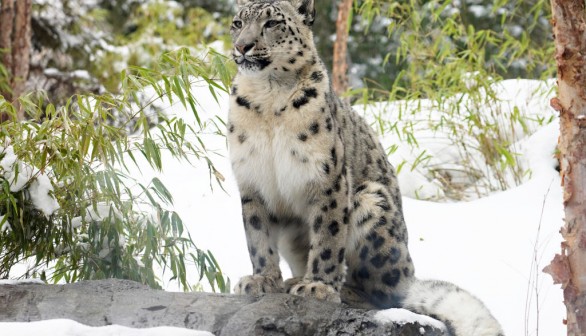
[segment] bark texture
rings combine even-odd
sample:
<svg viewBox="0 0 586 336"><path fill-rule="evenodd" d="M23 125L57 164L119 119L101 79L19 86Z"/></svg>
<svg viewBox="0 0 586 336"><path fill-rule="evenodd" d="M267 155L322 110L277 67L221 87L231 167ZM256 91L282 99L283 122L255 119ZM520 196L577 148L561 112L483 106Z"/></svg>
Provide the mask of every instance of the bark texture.
<svg viewBox="0 0 586 336"><path fill-rule="evenodd" d="M556 283L561 283L564 293L564 301L567 308L567 320L568 336L586 336L586 9L584 0L551 0L556 51L558 91L558 97L552 99L551 104L560 114L560 138L559 142L562 182L564 192L565 224L560 231L564 239L561 254L557 255L545 271L551 274Z"/></svg>
<svg viewBox="0 0 586 336"><path fill-rule="evenodd" d="M351 0L341 0L338 5L338 14L336 24L336 39L334 45L332 79L332 85L335 92L340 96L348 89L348 77L347 73L348 69L347 59L348 55L347 49L348 37L348 21L353 1Z"/></svg>
<svg viewBox="0 0 586 336"><path fill-rule="evenodd" d="M29 72L31 49L31 28L32 0L0 0L0 43L1 61L8 72L10 77L8 81L12 91L0 92L7 101L15 101L24 91ZM19 111L18 118L23 120L23 111Z"/></svg>
<svg viewBox="0 0 586 336"><path fill-rule="evenodd" d="M368 335L437 336L444 335L442 331L428 326L422 326L415 323L395 324L381 324L374 319L375 311L346 308L340 305L284 294L265 295L256 297L202 293L179 293L154 290L131 281L110 279L101 281L90 281L67 285L42 285L34 284L0 285L0 322L17 322L65 318L92 326L101 326L113 324L137 328L171 326L208 331L217 336L226 335L272 335L302 336L321 335Z"/></svg>

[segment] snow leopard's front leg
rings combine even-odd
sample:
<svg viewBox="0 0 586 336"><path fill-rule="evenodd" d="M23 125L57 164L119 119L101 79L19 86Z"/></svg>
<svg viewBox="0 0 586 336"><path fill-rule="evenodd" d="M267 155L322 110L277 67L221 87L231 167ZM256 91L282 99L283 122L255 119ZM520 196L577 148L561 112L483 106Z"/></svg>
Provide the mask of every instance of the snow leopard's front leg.
<svg viewBox="0 0 586 336"><path fill-rule="evenodd" d="M331 155L330 161L323 164L324 174L328 176L325 184L315 188L310 198L309 215L308 223L310 227L309 234L310 248L307 260L306 272L302 280L290 287L289 293L297 295L313 297L324 300L335 302L341 302L340 291L344 283L346 270L345 261L346 242L348 231L349 215L348 188L347 173L342 160L335 155ZM343 153L341 143L337 142L331 149L331 153Z"/></svg>
<svg viewBox="0 0 586 336"><path fill-rule="evenodd" d="M250 257L253 267L253 275L242 277L234 289L236 294L249 294L254 295L264 293L274 293L283 292L283 282L281 272L279 266L279 258L277 250L275 233L272 233L276 220L267 209L264 201L258 193L247 190L241 190L242 214Z"/></svg>

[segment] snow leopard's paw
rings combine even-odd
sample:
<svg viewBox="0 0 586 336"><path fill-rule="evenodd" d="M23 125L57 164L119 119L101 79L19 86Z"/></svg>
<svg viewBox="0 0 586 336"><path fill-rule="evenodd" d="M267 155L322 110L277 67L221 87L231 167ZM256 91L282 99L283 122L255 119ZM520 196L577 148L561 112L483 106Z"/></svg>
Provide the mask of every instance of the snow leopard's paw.
<svg viewBox="0 0 586 336"><path fill-rule="evenodd" d="M303 277L292 277L294 278L290 278L284 281L284 292L288 293L292 293L291 290L291 288L302 281L303 281Z"/></svg>
<svg viewBox="0 0 586 336"><path fill-rule="evenodd" d="M316 281L302 280L290 287L288 293L301 296L314 298L331 302L341 303L340 294L332 286Z"/></svg>
<svg viewBox="0 0 586 336"><path fill-rule="evenodd" d="M234 292L238 294L256 295L266 293L280 293L284 292L283 287L283 282L281 278L277 278L268 276L258 275L251 275L242 277L235 287Z"/></svg>

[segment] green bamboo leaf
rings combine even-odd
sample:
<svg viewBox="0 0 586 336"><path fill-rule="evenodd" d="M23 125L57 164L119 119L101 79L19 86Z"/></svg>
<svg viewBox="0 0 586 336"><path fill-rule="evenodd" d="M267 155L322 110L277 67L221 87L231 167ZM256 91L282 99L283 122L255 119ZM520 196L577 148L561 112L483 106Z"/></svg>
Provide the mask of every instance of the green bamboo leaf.
<svg viewBox="0 0 586 336"><path fill-rule="evenodd" d="M177 95L180 101L184 107L187 107L186 99L183 93L183 89L178 77L173 77L173 87L172 85L173 93L175 93Z"/></svg>
<svg viewBox="0 0 586 336"><path fill-rule="evenodd" d="M155 188L159 194L163 196L163 199L166 203L171 204L173 203L173 198L171 194L168 190L160 180L160 179L156 177L152 179L152 182Z"/></svg>

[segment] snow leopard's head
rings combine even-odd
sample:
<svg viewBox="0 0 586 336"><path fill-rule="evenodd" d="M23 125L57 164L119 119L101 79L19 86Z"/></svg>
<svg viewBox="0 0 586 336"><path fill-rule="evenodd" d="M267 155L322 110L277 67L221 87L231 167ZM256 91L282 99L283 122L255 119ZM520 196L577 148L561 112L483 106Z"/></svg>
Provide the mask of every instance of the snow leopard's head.
<svg viewBox="0 0 586 336"><path fill-rule="evenodd" d="M311 29L315 16L314 0L239 0L240 7L231 25L231 31L233 46L233 58L241 70L257 72L266 69L281 71L289 71L308 54L314 49Z"/></svg>

